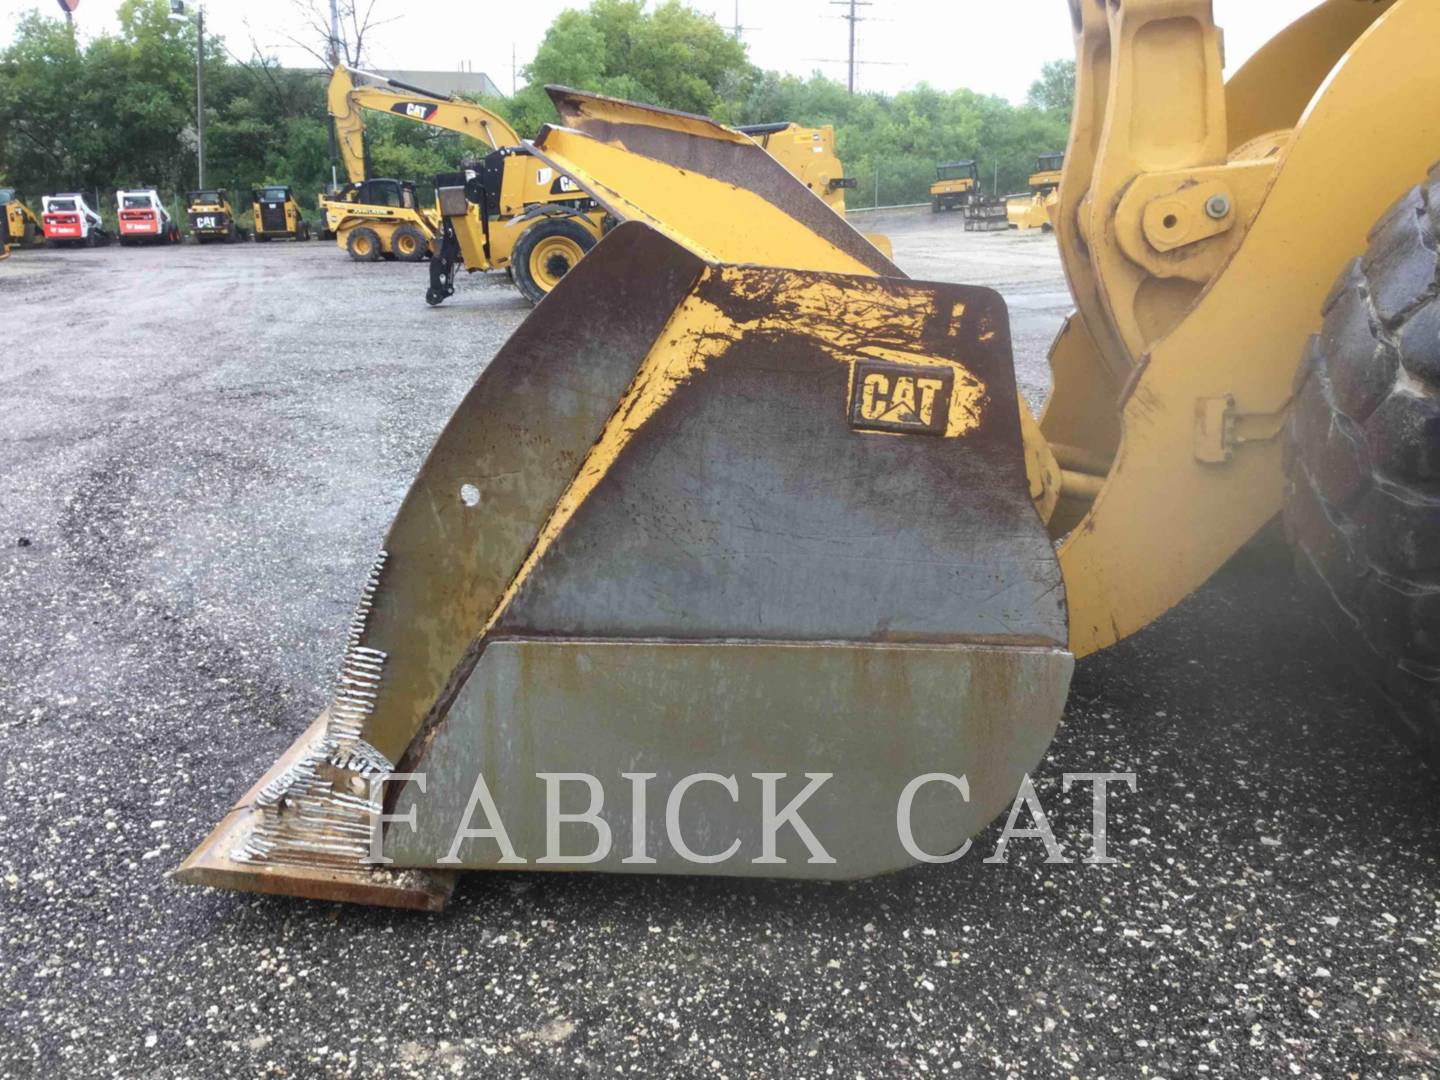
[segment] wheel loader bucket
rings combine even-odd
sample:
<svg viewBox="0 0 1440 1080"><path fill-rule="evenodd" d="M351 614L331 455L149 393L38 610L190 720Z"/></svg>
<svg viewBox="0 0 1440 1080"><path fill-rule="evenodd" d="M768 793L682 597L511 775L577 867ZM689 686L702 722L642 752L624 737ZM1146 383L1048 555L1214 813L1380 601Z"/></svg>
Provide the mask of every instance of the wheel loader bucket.
<svg viewBox="0 0 1440 1080"><path fill-rule="evenodd" d="M330 709L182 867L183 882L433 908L447 887L426 872L456 868L584 866L605 871L860 878L954 851L1004 807L1052 738L1069 682L1062 584L1053 552L1027 492L1005 305L987 289L780 269L709 264L647 226L626 223L611 233L535 311L482 374L440 437L399 511L364 592ZM907 787L934 773L967 778L968 799L950 782L920 782L908 806L909 833L897 826ZM808 830L766 822L822 776L797 813ZM371 831L381 807L414 823ZM372 839L389 864L371 867Z"/></svg>
<svg viewBox="0 0 1440 1080"><path fill-rule="evenodd" d="M542 302L485 369L446 427L400 508L362 595L331 706L235 807L177 873L183 882L423 908L443 905L454 869L521 868L859 879L953 852L1004 808L1053 735L1070 680L1063 588L1056 558L1029 495L1004 301L986 289L912 282L750 140L710 122L595 98L565 99L575 127L549 130L536 145L628 222L611 231ZM724 191L735 214L720 220L705 199Z"/></svg>

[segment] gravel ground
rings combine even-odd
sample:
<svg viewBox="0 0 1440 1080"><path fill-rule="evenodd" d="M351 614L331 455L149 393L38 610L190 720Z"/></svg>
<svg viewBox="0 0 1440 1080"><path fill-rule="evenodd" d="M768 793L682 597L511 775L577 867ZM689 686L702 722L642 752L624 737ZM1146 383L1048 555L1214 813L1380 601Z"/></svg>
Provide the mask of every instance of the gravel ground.
<svg viewBox="0 0 1440 1080"><path fill-rule="evenodd" d="M467 876L443 916L422 916L176 887L166 875L324 703L354 598L406 485L457 399L527 310L503 282L470 278L442 309L425 308L422 266L353 266L328 244L19 253L0 267L8 343L0 359L0 728L5 748L0 817L0 1076L693 1076L1440 1077L1440 784L1394 744L1299 609L1281 551L1258 546L1155 627L1079 665L1069 710L1036 784L1070 856L1088 851L1089 792L1060 793L1062 772L1136 771L1140 791L1113 799L1109 867L1047 864L1038 841L1015 841L1008 866L985 865L996 829L963 861L851 885L496 874ZM894 237L898 261L918 276L997 285L1013 304L1022 384L1034 399L1044 393L1044 347L1067 308L1053 245L1043 236L966 236L955 219L895 213L861 221Z"/></svg>

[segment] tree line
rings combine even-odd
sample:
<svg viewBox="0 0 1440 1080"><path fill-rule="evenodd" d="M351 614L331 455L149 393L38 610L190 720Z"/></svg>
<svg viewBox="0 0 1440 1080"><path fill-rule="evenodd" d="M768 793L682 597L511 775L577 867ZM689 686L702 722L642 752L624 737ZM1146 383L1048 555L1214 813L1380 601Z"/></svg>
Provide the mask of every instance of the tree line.
<svg viewBox="0 0 1440 1080"><path fill-rule="evenodd" d="M981 162L985 186L1006 193L1023 190L1035 157L1064 148L1073 96L1073 61L1047 63L1023 105L964 89L945 91L923 85L897 94L857 93L818 73L806 78L758 69L749 62L745 46L713 21L677 0L595 0L584 10L566 10L554 20L524 73L529 84L512 97L485 101L526 137L556 118L542 86L556 83L701 114L735 125L790 120L809 126L834 124L840 158L858 186L846 194L852 207L923 201L939 161L973 158ZM119 31L81 43L64 21L33 12L15 22L13 42L0 53L0 182L29 198L66 189L98 194L102 209L119 186L156 186L167 195L193 188L196 182L195 37L194 25L170 19L167 0L125 0L118 11ZM206 182L241 196L259 184L290 183L306 205L331 182L331 161L323 70L284 68L264 57L240 59L222 38L211 36L205 46ZM366 131L372 174L426 181L484 150L483 145L400 119L369 114ZM351 18L343 49L352 62L364 67L360 21ZM364 51L384 29L369 27Z"/></svg>

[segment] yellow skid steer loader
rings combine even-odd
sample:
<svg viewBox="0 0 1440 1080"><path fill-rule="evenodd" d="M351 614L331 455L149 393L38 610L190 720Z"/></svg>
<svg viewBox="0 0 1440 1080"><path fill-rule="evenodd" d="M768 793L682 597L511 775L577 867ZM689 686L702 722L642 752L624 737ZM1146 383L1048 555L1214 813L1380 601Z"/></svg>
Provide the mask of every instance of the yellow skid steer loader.
<svg viewBox="0 0 1440 1080"><path fill-rule="evenodd" d="M435 445L389 531L362 594L332 703L188 859L183 882L431 909L444 905L454 869L517 868L855 878L949 857L1004 806L1042 755L1062 714L1073 662L1142 629L1198 587L1282 508L1313 598L1418 741L1440 743L1440 172L1426 173L1440 153L1440 8L1429 0L1328 0L1273 40L1226 84L1209 0L1071 0L1079 64L1075 117L1055 226L1077 308L1053 348L1054 393L1037 421L1016 394L1005 303L988 289L911 281L747 137L703 119L555 89L563 125L543 130L532 151L621 221L536 309L480 376Z"/></svg>
<svg viewBox="0 0 1440 1080"><path fill-rule="evenodd" d="M0 242L23 248L41 247L45 240L43 227L38 217L25 202L20 199L13 188L0 187Z"/></svg>
<svg viewBox="0 0 1440 1080"><path fill-rule="evenodd" d="M454 293L455 268L462 263L470 272L510 269L519 290L533 303L543 297L602 236L607 216L569 178L530 158L520 138L502 117L481 105L433 92L381 75L339 65L332 72L328 94L343 158L352 180L363 173L364 111L380 112L469 137L490 148L485 157L466 172L436 177L437 199L442 216L432 220L434 255L426 301L435 306Z"/></svg>

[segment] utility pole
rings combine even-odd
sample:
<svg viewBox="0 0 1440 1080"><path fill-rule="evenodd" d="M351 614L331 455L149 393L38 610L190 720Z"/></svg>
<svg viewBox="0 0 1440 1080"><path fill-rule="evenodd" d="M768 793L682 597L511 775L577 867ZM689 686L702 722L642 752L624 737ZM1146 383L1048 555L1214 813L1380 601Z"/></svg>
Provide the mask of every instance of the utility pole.
<svg viewBox="0 0 1440 1080"><path fill-rule="evenodd" d="M198 187L202 190L205 186L205 149L204 134L205 130L204 101L204 10L203 3L197 10L197 60L196 75L197 97L197 157Z"/></svg>
<svg viewBox="0 0 1440 1080"><path fill-rule="evenodd" d="M518 70L517 49L516 43L512 42L512 98L517 94L517 74Z"/></svg>
<svg viewBox="0 0 1440 1080"><path fill-rule="evenodd" d="M734 11L734 15L733 36L736 41L740 40L742 32L742 27L740 19L740 0L735 0Z"/></svg>
<svg viewBox="0 0 1440 1080"><path fill-rule="evenodd" d="M197 9L196 15L197 37L196 88L197 187L204 188L205 170L204 131L205 120L204 115L204 7L202 3ZM182 22L188 17L184 0L170 0L170 19Z"/></svg>
<svg viewBox="0 0 1440 1080"><path fill-rule="evenodd" d="M859 21L864 21L864 17L857 13L857 8L873 6L870 0L832 0L832 6L840 6L849 9L840 17L847 20L849 24L848 92L853 95L855 91L856 45L856 27Z"/></svg>
<svg viewBox="0 0 1440 1080"><path fill-rule="evenodd" d="M338 4L338 0L330 0L330 22L329 55L332 70L339 65L340 59ZM332 168L332 189L338 188L338 148L334 118L331 116L329 126L329 143Z"/></svg>

